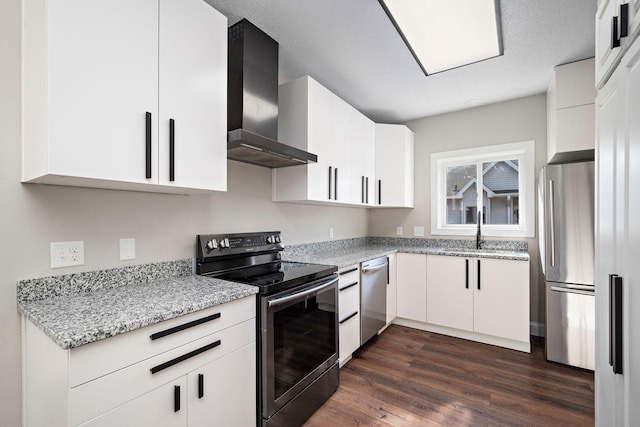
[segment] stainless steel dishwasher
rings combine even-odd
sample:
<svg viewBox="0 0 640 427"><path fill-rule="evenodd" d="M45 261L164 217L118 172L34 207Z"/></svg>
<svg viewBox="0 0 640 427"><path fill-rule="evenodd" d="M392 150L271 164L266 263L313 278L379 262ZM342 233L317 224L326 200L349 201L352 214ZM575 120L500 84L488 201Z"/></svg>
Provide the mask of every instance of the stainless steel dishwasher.
<svg viewBox="0 0 640 427"><path fill-rule="evenodd" d="M361 345L377 334L379 330L383 328L386 323L386 300L387 286L389 282L388 263L388 257L382 257L361 263Z"/></svg>

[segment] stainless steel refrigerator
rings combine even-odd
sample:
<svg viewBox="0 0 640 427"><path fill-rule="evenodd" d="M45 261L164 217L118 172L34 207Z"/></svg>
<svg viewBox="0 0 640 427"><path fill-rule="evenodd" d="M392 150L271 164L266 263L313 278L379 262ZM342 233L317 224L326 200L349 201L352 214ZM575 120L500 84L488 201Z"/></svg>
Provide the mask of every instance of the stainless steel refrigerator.
<svg viewBox="0 0 640 427"><path fill-rule="evenodd" d="M544 166L540 174L538 190L540 257L545 279L546 297L546 354L547 360L592 370L595 365L595 291L594 260L594 161Z"/></svg>

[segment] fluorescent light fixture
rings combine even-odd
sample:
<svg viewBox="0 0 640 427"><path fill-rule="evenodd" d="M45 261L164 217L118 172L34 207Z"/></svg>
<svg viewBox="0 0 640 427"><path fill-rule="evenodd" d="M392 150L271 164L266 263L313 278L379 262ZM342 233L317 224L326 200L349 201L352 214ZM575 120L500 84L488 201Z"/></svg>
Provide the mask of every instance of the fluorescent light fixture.
<svg viewBox="0 0 640 427"><path fill-rule="evenodd" d="M501 27L498 0L378 0L388 15L424 72L428 75L502 55Z"/></svg>

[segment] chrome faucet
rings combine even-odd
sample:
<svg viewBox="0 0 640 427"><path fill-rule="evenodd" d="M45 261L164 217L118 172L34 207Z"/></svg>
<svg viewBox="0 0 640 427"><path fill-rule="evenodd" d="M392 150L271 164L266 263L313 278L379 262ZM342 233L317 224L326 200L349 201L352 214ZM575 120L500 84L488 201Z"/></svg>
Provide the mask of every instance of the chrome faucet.
<svg viewBox="0 0 640 427"><path fill-rule="evenodd" d="M481 249L482 238L481 233L481 222L482 212L479 210L477 214L477 223L476 244L476 249Z"/></svg>

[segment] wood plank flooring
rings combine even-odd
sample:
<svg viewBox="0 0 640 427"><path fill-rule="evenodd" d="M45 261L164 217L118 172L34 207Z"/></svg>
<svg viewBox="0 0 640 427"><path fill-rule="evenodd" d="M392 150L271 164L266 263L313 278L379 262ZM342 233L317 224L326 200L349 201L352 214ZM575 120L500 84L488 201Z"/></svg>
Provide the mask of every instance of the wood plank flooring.
<svg viewBox="0 0 640 427"><path fill-rule="evenodd" d="M546 362L541 339L532 336L532 354L525 353L399 326L391 325L385 332L362 347L340 371L340 388L306 423L306 427L345 426L427 426L432 425L461 426L594 426L594 388L592 372Z"/></svg>

